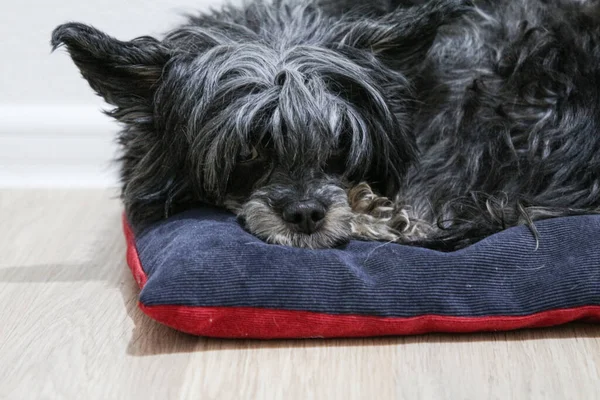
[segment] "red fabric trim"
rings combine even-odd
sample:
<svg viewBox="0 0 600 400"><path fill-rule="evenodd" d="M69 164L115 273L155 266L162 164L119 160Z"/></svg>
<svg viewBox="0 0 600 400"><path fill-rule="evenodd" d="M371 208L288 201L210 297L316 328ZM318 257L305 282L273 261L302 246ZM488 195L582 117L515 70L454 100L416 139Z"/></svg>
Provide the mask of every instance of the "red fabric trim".
<svg viewBox="0 0 600 400"><path fill-rule="evenodd" d="M146 284L147 280L147 276L142 267L136 247L134 235L125 215L123 213L122 219L123 229L125 236L127 244L127 251L126 255L127 259L127 263L132 273L135 280L140 288L141 289Z"/></svg>
<svg viewBox="0 0 600 400"><path fill-rule="evenodd" d="M590 322L600 322L600 306L592 306L548 311L526 316L510 317L506 316L492 317L453 317L433 315L427 315L409 318L388 318L348 315L331 315L300 311L288 311L252 308L167 306L146 306L140 303L141 310L156 321L181 331L196 335L223 338L242 338L265 339L360 337L411 335L435 332L464 333L487 331L504 331L525 328L537 328L559 325L578 320L586 320Z"/></svg>
<svg viewBox="0 0 600 400"><path fill-rule="evenodd" d="M600 306L587 306L575 308L553 310L525 316L456 317L435 315L426 315L408 318L392 318L352 315L333 315L302 311L292 311L243 307L199 307L168 305L149 306L139 303L140 309L150 317L163 324L178 330L200 336L224 338L280 339L295 338L325 338L412 335L436 332L461 333L488 331L498 331L555 326L578 320L584 320L590 322L600 322ZM133 233L124 215L123 227L127 243L127 262L140 289L147 283L147 277L142 267L136 247Z"/></svg>

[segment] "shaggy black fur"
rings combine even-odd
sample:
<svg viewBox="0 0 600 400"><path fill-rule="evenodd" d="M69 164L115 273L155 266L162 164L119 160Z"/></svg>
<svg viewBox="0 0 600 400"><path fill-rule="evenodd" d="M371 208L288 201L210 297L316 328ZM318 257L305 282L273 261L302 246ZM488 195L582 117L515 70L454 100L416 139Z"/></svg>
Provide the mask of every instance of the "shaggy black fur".
<svg viewBox="0 0 600 400"><path fill-rule="evenodd" d="M64 44L91 87L116 108L109 113L122 123L122 195L130 220L139 227L202 202L226 207L237 213L250 231L269 242L312 248L333 246L351 238L397 241L448 250L465 246L502 229L519 224L533 225L535 219L600 212L600 7L595 0L533 0L466 1L454 0L375 0L367 3L356 0L309 1L277 0L273 3L257 1L191 17L188 22L159 40L145 36L125 43L81 23L61 24L52 35L53 49Z"/></svg>

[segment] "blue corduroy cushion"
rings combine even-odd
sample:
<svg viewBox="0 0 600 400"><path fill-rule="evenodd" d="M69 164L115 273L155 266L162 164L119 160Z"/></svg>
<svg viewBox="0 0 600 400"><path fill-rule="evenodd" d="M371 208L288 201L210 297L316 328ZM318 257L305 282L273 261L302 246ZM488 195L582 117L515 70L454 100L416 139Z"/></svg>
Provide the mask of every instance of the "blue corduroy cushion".
<svg viewBox="0 0 600 400"><path fill-rule="evenodd" d="M354 241L335 249L309 250L267 244L245 231L231 214L206 207L182 213L148 228L136 237L131 244L137 252L144 277L140 298L141 308L154 318L173 327L200 335L234 337L253 337L362 336L416 333L435 331L476 331L553 325L577 319L597 320L600 316L600 216L565 217L536 223L540 235L538 248L532 233L525 227L510 228L457 252L445 253L404 245ZM209 322L211 311L213 320L222 320L222 327ZM275 325L268 317L276 315ZM414 327L414 321L422 321L418 327Z"/></svg>

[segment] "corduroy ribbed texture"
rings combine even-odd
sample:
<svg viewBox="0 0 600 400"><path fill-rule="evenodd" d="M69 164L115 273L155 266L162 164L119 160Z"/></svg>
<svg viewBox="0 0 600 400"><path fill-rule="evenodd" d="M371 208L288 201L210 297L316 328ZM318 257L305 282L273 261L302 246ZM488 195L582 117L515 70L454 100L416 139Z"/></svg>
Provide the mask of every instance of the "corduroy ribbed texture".
<svg viewBox="0 0 600 400"><path fill-rule="evenodd" d="M146 278L140 297L141 304L147 308L160 306L213 307L230 307L298 311L336 315L409 318L430 315L457 317L522 316L553 310L600 305L600 216L569 217L538 222L539 249L531 232L526 227L517 227L501 232L463 250L447 253L393 244L354 241L337 249L309 250L266 244L242 229L233 215L213 209L197 209L174 216L147 229L136 237L135 243Z"/></svg>

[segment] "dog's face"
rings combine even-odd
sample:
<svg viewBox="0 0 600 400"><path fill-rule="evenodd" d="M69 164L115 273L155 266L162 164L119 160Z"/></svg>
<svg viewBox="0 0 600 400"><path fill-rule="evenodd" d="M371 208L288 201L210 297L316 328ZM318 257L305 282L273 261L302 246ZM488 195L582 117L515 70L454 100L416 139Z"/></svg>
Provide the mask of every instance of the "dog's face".
<svg viewBox="0 0 600 400"><path fill-rule="evenodd" d="M131 218L141 221L166 214L178 203L196 200L226 207L238 214L248 230L268 242L310 248L332 247L366 230L358 225L356 201L350 201L348 193L363 180L384 195L394 195L402 181L404 171L415 155L415 143L409 132L410 89L407 74L417 59L424 57L438 26L460 9L456 1L437 1L433 6L408 9L379 19L330 18L312 6L253 4L242 10L232 8L214 16L192 18L188 24L170 33L161 41L146 37L123 43L81 23L59 26L53 35L53 47L66 44L72 57L91 86L110 103L117 107L111 114L125 125L120 140L123 145L123 197Z"/></svg>

